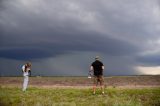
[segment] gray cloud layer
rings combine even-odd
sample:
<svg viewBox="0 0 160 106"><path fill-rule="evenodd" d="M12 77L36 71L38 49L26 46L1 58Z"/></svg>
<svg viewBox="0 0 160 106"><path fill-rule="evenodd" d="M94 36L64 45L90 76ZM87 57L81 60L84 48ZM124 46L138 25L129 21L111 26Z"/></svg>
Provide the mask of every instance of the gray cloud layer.
<svg viewBox="0 0 160 106"><path fill-rule="evenodd" d="M139 1L129 0L99 0L101 1L93 0L58 0L60 1L52 0L45 0L47 1L39 0L0 0L0 36L1 40L0 47L0 56L3 61L0 65L2 70L1 74L7 74L5 72L11 70L4 66L8 66L8 63L13 64L11 69L16 71L19 69L14 67L16 60L16 64L21 64L28 60L33 62L35 74L43 73L43 71L39 72L36 70L48 70L43 74L48 75L85 75L87 66L93 61L93 57L98 54L102 56L104 62L107 66L108 73L111 75L126 74L132 75L133 74L142 74L134 69L137 65L154 66L159 66L158 55L160 51L159 47L160 43L160 3L158 0L143 0ZM57 72L53 72L50 70L57 70ZM68 65L68 61L73 63ZM89 59L92 58L92 61ZM67 70L67 73L64 71Z"/></svg>

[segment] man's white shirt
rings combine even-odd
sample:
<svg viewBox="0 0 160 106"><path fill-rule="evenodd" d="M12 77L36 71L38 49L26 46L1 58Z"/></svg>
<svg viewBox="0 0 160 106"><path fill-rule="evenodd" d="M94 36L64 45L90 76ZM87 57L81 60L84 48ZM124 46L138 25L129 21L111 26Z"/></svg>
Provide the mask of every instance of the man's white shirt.
<svg viewBox="0 0 160 106"><path fill-rule="evenodd" d="M26 72L25 71L25 65L22 66L23 76L28 76L29 75L28 70L28 68Z"/></svg>

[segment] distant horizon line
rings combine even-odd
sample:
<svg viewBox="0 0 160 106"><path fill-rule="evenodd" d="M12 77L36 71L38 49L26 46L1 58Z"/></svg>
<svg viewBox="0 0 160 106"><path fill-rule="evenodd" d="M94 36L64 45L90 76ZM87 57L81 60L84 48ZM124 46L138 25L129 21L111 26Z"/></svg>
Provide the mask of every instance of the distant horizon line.
<svg viewBox="0 0 160 106"><path fill-rule="evenodd" d="M88 77L84 75L85 76L71 75L55 75L51 76L43 75L36 75L38 76L34 75L29 77ZM160 74L154 75L149 74L147 75L103 75L104 77L108 77L113 76L111 77L118 76L160 76ZM23 75L18 76L14 75L9 75L11 76L7 75L3 75L5 76L0 75L0 77L23 77Z"/></svg>

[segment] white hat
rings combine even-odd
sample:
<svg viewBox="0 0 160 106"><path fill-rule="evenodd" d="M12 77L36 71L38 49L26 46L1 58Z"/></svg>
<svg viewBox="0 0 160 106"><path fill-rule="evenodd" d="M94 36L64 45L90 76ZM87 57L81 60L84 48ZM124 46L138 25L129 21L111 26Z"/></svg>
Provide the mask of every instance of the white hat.
<svg viewBox="0 0 160 106"><path fill-rule="evenodd" d="M98 60L99 58L99 56L96 56L95 59Z"/></svg>

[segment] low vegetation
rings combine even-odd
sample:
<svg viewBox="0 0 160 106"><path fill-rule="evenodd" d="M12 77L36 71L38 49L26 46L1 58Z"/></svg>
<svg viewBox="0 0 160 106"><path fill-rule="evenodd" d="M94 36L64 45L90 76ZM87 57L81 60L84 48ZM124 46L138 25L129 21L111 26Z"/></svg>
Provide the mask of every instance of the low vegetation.
<svg viewBox="0 0 160 106"><path fill-rule="evenodd" d="M26 92L20 91L22 90L18 87L2 87L1 85L0 90L0 106L160 106L160 88L151 88L133 89L123 88L107 88L105 89L105 93L103 96L98 88L97 91L95 95L93 95L91 91L93 89L89 88L82 89L72 88L47 88L29 87L29 88Z"/></svg>

